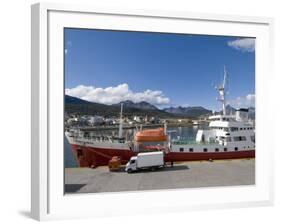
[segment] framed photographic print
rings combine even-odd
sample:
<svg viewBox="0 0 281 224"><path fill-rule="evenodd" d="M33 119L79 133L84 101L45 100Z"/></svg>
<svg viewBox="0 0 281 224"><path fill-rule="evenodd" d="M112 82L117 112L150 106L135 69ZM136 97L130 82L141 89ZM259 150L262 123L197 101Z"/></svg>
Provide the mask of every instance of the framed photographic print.
<svg viewBox="0 0 281 224"><path fill-rule="evenodd" d="M272 182L272 152L274 147L269 132L271 120L270 116L272 71L272 19L240 16L233 16L178 12L100 9L80 6L41 3L32 5L32 217L41 220L59 218L94 217L153 212L180 211L195 209L254 206L271 204L273 199Z"/></svg>

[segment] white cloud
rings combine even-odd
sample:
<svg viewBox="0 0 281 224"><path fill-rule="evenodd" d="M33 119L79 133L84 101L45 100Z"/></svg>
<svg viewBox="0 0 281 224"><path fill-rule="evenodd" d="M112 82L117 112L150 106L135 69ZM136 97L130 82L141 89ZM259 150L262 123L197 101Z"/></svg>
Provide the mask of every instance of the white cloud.
<svg viewBox="0 0 281 224"><path fill-rule="evenodd" d="M242 39L238 39L231 41L229 41L227 42L228 46L229 46L237 50L239 50L243 52L254 52L255 50L255 39L251 38L240 38Z"/></svg>
<svg viewBox="0 0 281 224"><path fill-rule="evenodd" d="M255 94L248 94L245 96L237 97L237 98L233 100L229 100L229 104L234 107L238 108L242 108L255 107Z"/></svg>
<svg viewBox="0 0 281 224"><path fill-rule="evenodd" d="M138 102L145 101L154 105L160 106L165 105L170 103L170 99L163 94L162 91L156 90L146 90L142 92L134 92L129 88L128 84L124 83L114 87L100 88L92 86L88 86L80 85L76 87L70 89L66 89L65 92L68 95L92 102L107 104L109 105L118 103L126 100L130 100L136 103Z"/></svg>

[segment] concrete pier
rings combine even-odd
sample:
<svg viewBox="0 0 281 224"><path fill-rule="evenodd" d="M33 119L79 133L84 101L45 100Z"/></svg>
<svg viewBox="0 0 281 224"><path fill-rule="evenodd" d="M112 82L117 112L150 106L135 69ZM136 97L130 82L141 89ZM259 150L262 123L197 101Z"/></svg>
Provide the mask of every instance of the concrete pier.
<svg viewBox="0 0 281 224"><path fill-rule="evenodd" d="M147 170L130 174L127 174L124 170L117 172L110 172L106 166L100 167L94 169L86 168L65 168L65 193L87 193L112 192L146 190L168 189L187 188L209 187L224 186L251 185L255 184L255 159L238 159L236 160L227 160L205 161L175 163L173 167L168 166L162 169L155 171L149 171Z"/></svg>

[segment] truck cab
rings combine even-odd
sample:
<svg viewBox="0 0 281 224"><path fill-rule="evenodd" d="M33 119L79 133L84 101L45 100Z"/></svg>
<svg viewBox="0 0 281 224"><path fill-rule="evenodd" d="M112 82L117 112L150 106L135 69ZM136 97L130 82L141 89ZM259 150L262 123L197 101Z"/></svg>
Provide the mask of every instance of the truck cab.
<svg viewBox="0 0 281 224"><path fill-rule="evenodd" d="M126 165L125 171L129 173L133 172L131 171L136 171L137 169L137 156L133 156L133 158L132 156Z"/></svg>

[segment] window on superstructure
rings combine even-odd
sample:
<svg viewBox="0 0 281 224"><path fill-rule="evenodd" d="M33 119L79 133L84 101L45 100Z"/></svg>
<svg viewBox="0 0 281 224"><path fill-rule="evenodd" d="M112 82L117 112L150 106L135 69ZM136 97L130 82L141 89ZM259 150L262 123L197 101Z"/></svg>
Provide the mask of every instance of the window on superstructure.
<svg viewBox="0 0 281 224"><path fill-rule="evenodd" d="M236 141L246 141L246 136L237 136L233 137L233 140Z"/></svg>
<svg viewBox="0 0 281 224"><path fill-rule="evenodd" d="M215 148L215 151L218 152L219 150L219 148Z"/></svg>
<svg viewBox="0 0 281 224"><path fill-rule="evenodd" d="M235 147L235 151L238 151L238 147Z"/></svg>
<svg viewBox="0 0 281 224"><path fill-rule="evenodd" d="M193 148L189 148L189 152L193 152Z"/></svg>
<svg viewBox="0 0 281 224"><path fill-rule="evenodd" d="M204 148L203 151L206 152L209 150L206 148Z"/></svg>
<svg viewBox="0 0 281 224"><path fill-rule="evenodd" d="M180 152L183 152L184 150L184 148L180 148Z"/></svg>
<svg viewBox="0 0 281 224"><path fill-rule="evenodd" d="M227 150L227 148L224 148L225 153Z"/></svg>
<svg viewBox="0 0 281 224"><path fill-rule="evenodd" d="M255 136L250 136L251 140L251 141L255 143Z"/></svg>
<svg viewBox="0 0 281 224"><path fill-rule="evenodd" d="M230 128L231 132L238 131L238 128L236 127L232 127Z"/></svg>
<svg viewBox="0 0 281 224"><path fill-rule="evenodd" d="M226 141L229 142L231 142L231 137L226 137Z"/></svg>

